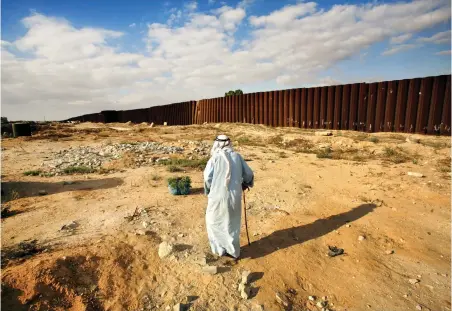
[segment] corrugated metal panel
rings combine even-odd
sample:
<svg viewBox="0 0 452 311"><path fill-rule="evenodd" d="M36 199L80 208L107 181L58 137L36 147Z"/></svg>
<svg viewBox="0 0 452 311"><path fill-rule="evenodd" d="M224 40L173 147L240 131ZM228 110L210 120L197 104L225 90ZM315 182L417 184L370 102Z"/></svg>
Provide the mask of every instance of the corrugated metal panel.
<svg viewBox="0 0 452 311"><path fill-rule="evenodd" d="M326 126L327 129L331 129L333 128L334 118L334 113L335 93L335 87L333 86L329 86L328 89L327 109Z"/></svg>
<svg viewBox="0 0 452 311"><path fill-rule="evenodd" d="M270 126L274 126L273 123L273 97L274 99L273 91L269 91L271 92L268 92L268 125Z"/></svg>
<svg viewBox="0 0 452 311"><path fill-rule="evenodd" d="M410 80L407 105L405 125L405 132L414 132L416 128L417 109L418 107L420 87L421 83L421 79L417 78Z"/></svg>
<svg viewBox="0 0 452 311"><path fill-rule="evenodd" d="M320 117L319 115L320 121L320 128L326 129L327 108L328 92L328 87L323 87L321 88L320 101Z"/></svg>
<svg viewBox="0 0 452 311"><path fill-rule="evenodd" d="M398 81L389 81L387 85L387 91L385 108L384 131L394 131L396 130L394 125L395 117L395 111L397 100L397 95Z"/></svg>
<svg viewBox="0 0 452 311"><path fill-rule="evenodd" d="M272 92L273 98L273 125L274 127L278 127L279 115L279 111L278 107L279 103L279 95L278 91L274 91Z"/></svg>
<svg viewBox="0 0 452 311"><path fill-rule="evenodd" d="M353 84L351 85L350 98L350 107L349 116L348 121L349 119L348 128L351 130L358 130L358 116L359 88L360 84Z"/></svg>
<svg viewBox="0 0 452 311"><path fill-rule="evenodd" d="M368 85L368 91L367 100L368 102L367 107L366 130L370 132L374 132L375 130L375 121L376 105L377 101L378 83L372 83Z"/></svg>
<svg viewBox="0 0 452 311"><path fill-rule="evenodd" d="M341 123L340 128L343 129L348 129L349 123L349 118L350 110L349 112L350 106L350 96L351 86L352 85L348 84L343 86L342 96L341 113L341 119L340 117Z"/></svg>
<svg viewBox="0 0 452 311"><path fill-rule="evenodd" d="M398 82L397 95L395 113L394 127L396 131L405 132L405 122L407 106L408 92L410 80L399 80Z"/></svg>
<svg viewBox="0 0 452 311"><path fill-rule="evenodd" d="M295 118L294 115L294 104L295 100L294 95L294 89L290 89L289 91L288 89L288 106L289 104L288 111L288 121L287 125L291 127L293 127Z"/></svg>
<svg viewBox="0 0 452 311"><path fill-rule="evenodd" d="M267 126L269 125L268 116L268 110L269 96L269 92L264 92L263 95L263 124L267 125Z"/></svg>
<svg viewBox="0 0 452 311"><path fill-rule="evenodd" d="M320 121L321 123L320 116L320 97L321 91L319 87L315 87L317 88L314 88L314 96L313 115L313 127L317 129L318 128L320 127Z"/></svg>
<svg viewBox="0 0 452 311"><path fill-rule="evenodd" d="M284 127L288 126L289 114L289 90L282 90L283 102L283 122L281 126L285 126Z"/></svg>
<svg viewBox="0 0 452 311"><path fill-rule="evenodd" d="M419 95L419 101L416 122L416 132L423 133L427 134L428 118L428 112L429 114L431 100L433 83L433 77L428 77L421 80L421 87Z"/></svg>
<svg viewBox="0 0 452 311"><path fill-rule="evenodd" d="M295 93L294 98L294 126L296 127L300 127L301 125L300 119L301 115L300 116L301 100L301 88L300 90L299 88L294 90Z"/></svg>
<svg viewBox="0 0 452 311"><path fill-rule="evenodd" d="M378 84L377 97L377 102L375 120L375 131L384 131L385 127L384 125L385 115L386 96L387 94L387 82L379 82Z"/></svg>
<svg viewBox="0 0 452 311"><path fill-rule="evenodd" d="M249 98L250 108L250 121L248 121L252 124L256 123L255 122L254 116L255 112L255 103L254 105L255 98L255 94L253 93L251 93Z"/></svg>
<svg viewBox="0 0 452 311"><path fill-rule="evenodd" d="M258 99L259 107L258 112L259 110L259 124L264 124L264 107L263 92L259 92L258 95Z"/></svg>
<svg viewBox="0 0 452 311"><path fill-rule="evenodd" d="M301 127L303 128L307 128L308 123L307 120L307 97L308 89L304 88L302 88L301 91L301 96L300 100L301 104L300 106L301 108L300 115Z"/></svg>
<svg viewBox="0 0 452 311"><path fill-rule="evenodd" d="M284 92L282 91L277 91L278 93L278 126L280 127L284 126Z"/></svg>
<svg viewBox="0 0 452 311"><path fill-rule="evenodd" d="M441 122L442 122L442 133L446 135L451 135L451 78L450 74L447 78L447 80L445 92L445 97L443 107Z"/></svg>
<svg viewBox="0 0 452 311"><path fill-rule="evenodd" d="M368 85L365 83L360 83L359 85L358 106L358 129L361 131L365 131L367 127L366 125L367 119L367 114L368 92Z"/></svg>
<svg viewBox="0 0 452 311"><path fill-rule="evenodd" d="M313 128L313 114L314 96L314 90L313 88L309 88L307 93L307 128Z"/></svg>
<svg viewBox="0 0 452 311"><path fill-rule="evenodd" d="M342 87L343 86L339 85L335 87L335 91L334 110L334 114L333 129L340 129L341 127L341 114L342 94Z"/></svg>

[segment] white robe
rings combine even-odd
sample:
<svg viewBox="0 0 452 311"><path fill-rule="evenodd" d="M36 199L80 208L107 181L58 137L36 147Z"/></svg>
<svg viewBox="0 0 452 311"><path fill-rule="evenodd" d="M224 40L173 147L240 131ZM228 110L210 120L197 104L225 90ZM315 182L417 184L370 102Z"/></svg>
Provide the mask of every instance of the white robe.
<svg viewBox="0 0 452 311"><path fill-rule="evenodd" d="M249 187L253 187L254 178L254 174L241 155L229 149L225 149L214 153L212 157L208 162L204 171L204 180L205 190L208 195L208 204L206 212L206 225L210 245L213 253L221 256L227 254L237 258L240 254L241 203L242 193L242 183ZM229 160L230 178L228 186L226 184L228 169L228 164L224 156Z"/></svg>

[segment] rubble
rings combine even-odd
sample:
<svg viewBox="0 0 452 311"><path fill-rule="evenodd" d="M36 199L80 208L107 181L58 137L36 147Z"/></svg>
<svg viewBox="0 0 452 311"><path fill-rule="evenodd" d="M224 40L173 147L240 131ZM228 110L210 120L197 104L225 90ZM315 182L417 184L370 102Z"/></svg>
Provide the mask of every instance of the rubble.
<svg viewBox="0 0 452 311"><path fill-rule="evenodd" d="M241 283L244 284L249 284L251 281L251 271L243 271L242 274Z"/></svg>
<svg viewBox="0 0 452 311"><path fill-rule="evenodd" d="M163 242L159 245L158 254L160 258L165 258L172 254L174 250L174 246L171 244L167 242Z"/></svg>
<svg viewBox="0 0 452 311"><path fill-rule="evenodd" d="M203 267L202 270L205 274L206 273L214 275L218 273L218 267L216 266L205 266L207 267Z"/></svg>
<svg viewBox="0 0 452 311"><path fill-rule="evenodd" d="M425 176L421 173L413 172L408 172L407 175L409 176L421 178Z"/></svg>
<svg viewBox="0 0 452 311"><path fill-rule="evenodd" d="M137 154L135 161L137 166L148 165L150 164L148 155L158 155L179 154L183 153L184 148L176 146L166 146L157 142L138 142L136 143L122 143L116 144L64 149L54 154L54 158L43 162L41 166L48 167L51 172L56 173L64 173L64 170L71 167L87 167L93 169L98 169L105 163L114 160L120 159L125 152Z"/></svg>

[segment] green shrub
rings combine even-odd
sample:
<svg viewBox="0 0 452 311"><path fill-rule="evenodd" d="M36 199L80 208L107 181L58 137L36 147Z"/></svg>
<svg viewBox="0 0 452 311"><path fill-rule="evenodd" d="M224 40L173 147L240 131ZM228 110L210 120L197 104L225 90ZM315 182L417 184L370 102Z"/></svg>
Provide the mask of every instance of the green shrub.
<svg viewBox="0 0 452 311"><path fill-rule="evenodd" d="M38 176L43 172L40 170L30 170L32 171L27 171L23 173L26 176Z"/></svg>
<svg viewBox="0 0 452 311"><path fill-rule="evenodd" d="M93 173L95 170L89 167L85 166L72 166L65 168L62 172L69 175L74 174L82 174Z"/></svg>

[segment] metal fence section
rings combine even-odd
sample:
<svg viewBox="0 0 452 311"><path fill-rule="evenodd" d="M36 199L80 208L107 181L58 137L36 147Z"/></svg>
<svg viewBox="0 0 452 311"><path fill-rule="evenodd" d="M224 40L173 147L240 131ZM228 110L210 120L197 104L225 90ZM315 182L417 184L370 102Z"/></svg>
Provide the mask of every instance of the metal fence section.
<svg viewBox="0 0 452 311"><path fill-rule="evenodd" d="M214 123L241 123L260 124L276 127L295 127L311 129L353 130L371 132L400 132L451 135L451 75L440 76L370 83L361 83L331 86L270 91L192 101L141 109L118 111L110 110L69 119L70 121L111 122L130 122L137 123L146 122L158 124L179 125Z"/></svg>

